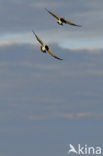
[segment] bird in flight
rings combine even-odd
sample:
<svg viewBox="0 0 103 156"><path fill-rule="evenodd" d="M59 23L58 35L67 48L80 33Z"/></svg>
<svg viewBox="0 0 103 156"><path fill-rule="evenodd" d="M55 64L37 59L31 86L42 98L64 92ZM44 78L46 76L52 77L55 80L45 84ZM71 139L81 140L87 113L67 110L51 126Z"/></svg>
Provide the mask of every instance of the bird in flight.
<svg viewBox="0 0 103 156"><path fill-rule="evenodd" d="M47 9L45 8L47 12L57 19L59 21L57 22L58 24L63 26L63 23L68 24L74 26L76 26L81 27L81 26L73 23L67 20L63 17L60 17L53 13Z"/></svg>
<svg viewBox="0 0 103 156"><path fill-rule="evenodd" d="M35 31L32 31L38 41L41 45L41 50L44 54L45 53L48 51L49 54L55 58L60 60L64 60L60 58L55 55L49 48L49 46L44 43L34 32Z"/></svg>

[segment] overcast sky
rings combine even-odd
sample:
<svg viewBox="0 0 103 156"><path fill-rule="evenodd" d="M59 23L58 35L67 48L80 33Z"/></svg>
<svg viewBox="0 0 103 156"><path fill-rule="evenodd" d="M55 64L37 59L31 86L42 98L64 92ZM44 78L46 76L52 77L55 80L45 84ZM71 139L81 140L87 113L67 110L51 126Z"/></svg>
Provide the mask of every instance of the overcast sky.
<svg viewBox="0 0 103 156"><path fill-rule="evenodd" d="M103 0L57 0L0 0L0 156L35 156L33 155L42 156L67 156L68 146L70 144L76 145L80 143L83 145L87 144L90 145L103 145L103 91L103 12ZM50 45L51 49L58 57L63 58L63 61L59 61L47 54L41 53L39 44L36 40L31 31L34 30L42 40L46 42ZM60 16L65 16L65 18L77 24L82 25L82 27L72 27L68 25L61 26L57 24L56 19L51 16L46 12L45 8L47 8L53 12Z"/></svg>

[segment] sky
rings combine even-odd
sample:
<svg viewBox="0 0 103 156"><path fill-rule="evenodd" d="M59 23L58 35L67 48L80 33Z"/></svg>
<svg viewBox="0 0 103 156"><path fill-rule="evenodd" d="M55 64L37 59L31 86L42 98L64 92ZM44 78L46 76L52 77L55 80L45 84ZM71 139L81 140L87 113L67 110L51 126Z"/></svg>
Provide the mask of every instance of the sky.
<svg viewBox="0 0 103 156"><path fill-rule="evenodd" d="M0 156L32 156L36 155L41 156L68 156L68 148L70 143L76 146L80 143L82 145L103 145L103 91L103 43L103 0L63 0L40 0L0 0ZM35 38L32 32L33 29L39 37L45 42L50 45L51 50L59 57L63 59L63 61L59 61L47 54L43 54L40 50L40 45ZM65 16L65 18L77 24L82 25L82 27L72 27L68 25L61 26L57 24L56 19L51 16L46 12L45 8L46 8L60 16Z"/></svg>

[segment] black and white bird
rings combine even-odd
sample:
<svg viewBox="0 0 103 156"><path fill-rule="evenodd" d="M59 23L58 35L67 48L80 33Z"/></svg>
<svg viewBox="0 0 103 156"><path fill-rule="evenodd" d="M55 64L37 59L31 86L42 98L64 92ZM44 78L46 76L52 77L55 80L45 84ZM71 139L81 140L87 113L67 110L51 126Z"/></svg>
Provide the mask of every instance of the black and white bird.
<svg viewBox="0 0 103 156"><path fill-rule="evenodd" d="M63 23L68 24L74 26L76 26L81 27L81 26L73 23L67 20L63 17L60 17L53 13L47 9L45 8L47 12L57 19L59 21L57 22L58 24L63 26Z"/></svg>
<svg viewBox="0 0 103 156"><path fill-rule="evenodd" d="M32 31L38 41L41 45L41 50L44 54L45 53L48 51L49 54L55 58L60 60L64 60L58 57L50 50L48 45L43 42L34 32L35 31Z"/></svg>

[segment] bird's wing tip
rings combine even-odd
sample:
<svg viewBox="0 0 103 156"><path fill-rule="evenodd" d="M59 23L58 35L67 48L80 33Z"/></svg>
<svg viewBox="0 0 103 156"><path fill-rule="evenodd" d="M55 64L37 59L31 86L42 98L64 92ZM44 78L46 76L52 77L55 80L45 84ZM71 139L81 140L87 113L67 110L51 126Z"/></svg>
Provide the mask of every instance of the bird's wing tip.
<svg viewBox="0 0 103 156"><path fill-rule="evenodd" d="M58 59L62 61L63 59L58 57Z"/></svg>
<svg viewBox="0 0 103 156"><path fill-rule="evenodd" d="M36 33L32 30L32 31L34 34Z"/></svg>
<svg viewBox="0 0 103 156"><path fill-rule="evenodd" d="M50 11L46 8L45 9L46 11Z"/></svg>
<svg viewBox="0 0 103 156"><path fill-rule="evenodd" d="M58 57L54 57L61 61L64 60Z"/></svg>
<svg viewBox="0 0 103 156"><path fill-rule="evenodd" d="M33 34L36 36L37 36L35 32L32 30Z"/></svg>
<svg viewBox="0 0 103 156"><path fill-rule="evenodd" d="M55 58L61 61L64 60L56 56L52 56Z"/></svg>
<svg viewBox="0 0 103 156"><path fill-rule="evenodd" d="M77 25L78 27L82 27L82 25Z"/></svg>

